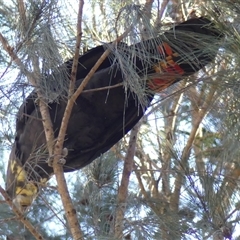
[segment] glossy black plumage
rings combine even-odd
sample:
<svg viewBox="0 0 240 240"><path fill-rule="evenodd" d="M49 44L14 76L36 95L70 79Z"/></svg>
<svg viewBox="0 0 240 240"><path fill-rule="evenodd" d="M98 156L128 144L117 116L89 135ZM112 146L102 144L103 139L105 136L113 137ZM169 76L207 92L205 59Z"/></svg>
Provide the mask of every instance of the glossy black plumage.
<svg viewBox="0 0 240 240"><path fill-rule="evenodd" d="M206 51L203 44L197 42L191 42L186 31L191 34L196 33L195 38L210 44L219 39L221 35L216 29L211 26L211 22L204 18L198 18L189 20L177 26L168 32L163 36L138 43L131 46L122 45L121 50L126 58L132 59L132 64L128 67L134 68L137 74L145 79L144 84L146 88L146 102L145 106L141 106L138 101L138 96L130 90L121 86L107 90L83 92L78 98L72 112L68 127L64 145L69 150L64 167L65 172L72 171L83 167L90 163L96 158L108 150L124 136L141 118L152 100L155 88L148 84L151 79L157 79L157 83L164 82L156 91L160 91L178 81L184 76L192 75L214 59L216 51ZM30 180L39 181L43 178L48 179L53 170L46 162L48 156L43 128L39 109L36 103L36 93L33 92L25 101L18 112L16 127L16 137L9 162L7 181L7 187L11 196L15 196L19 194L19 190L16 194L16 186L24 185L22 179L17 180L17 166L26 172L26 181ZM93 76L85 89L88 90L114 85L123 82L128 77L123 74L120 61L112 62L109 57L102 64ZM105 46L100 46L91 50L87 53L79 58L79 63L77 73L76 87L79 86L84 78L105 50ZM59 103L54 102L49 104L49 108L53 124L56 138L57 137L66 104L65 100L59 98ZM159 64L163 62L164 58L168 56L167 48L161 47L161 42L166 42L174 54L171 55L171 59L181 71L175 72L176 68L172 70L173 66L163 67L159 70ZM65 63L70 73L71 65L71 60ZM134 58L131 57L134 51ZM146 59L141 58L146 55Z"/></svg>

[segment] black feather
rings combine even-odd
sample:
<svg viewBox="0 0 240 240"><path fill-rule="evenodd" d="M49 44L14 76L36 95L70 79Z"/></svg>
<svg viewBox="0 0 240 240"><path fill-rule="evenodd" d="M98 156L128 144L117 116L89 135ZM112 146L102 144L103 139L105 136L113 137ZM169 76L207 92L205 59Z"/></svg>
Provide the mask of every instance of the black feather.
<svg viewBox="0 0 240 240"><path fill-rule="evenodd" d="M140 105L138 97L134 92L121 86L115 88L96 91L83 92L77 99L72 111L67 130L64 145L69 151L64 168L64 172L73 171L83 167L90 163L96 158L108 150L124 136L141 118L153 99L154 93L149 90L148 81L152 76L157 76L153 66L164 60L167 54L165 49L161 55L158 50L162 42L167 42L173 51L179 53L171 58L179 65L184 72L181 76L177 76L170 80L166 86L159 89L161 90L187 76L196 72L213 60L216 54L217 50L210 52L206 51L206 44L214 44L222 35L213 27L211 22L205 18L198 18L189 20L177 26L170 30L162 36L141 42L131 46L120 44L119 48L123 55L130 63L129 67L135 70L140 79L145 79L142 84L145 89L146 102L144 106ZM39 181L40 178L48 178L53 171L46 162L48 155L43 127L39 108L36 104L37 95L34 91L25 101L18 112L16 128L16 139L13 147L10 162L13 158L18 159L19 164L24 167L28 174L29 179ZM122 70L120 60L112 61L114 57L113 54L103 62L84 90L88 90L110 86L123 82L127 77ZM80 57L77 72L76 88L80 85L82 81L108 46L98 46ZM49 103L49 109L55 133L55 137L57 137L66 105L66 99L61 99L57 102ZM60 67L67 70L69 75L71 70L72 59ZM9 169L7 185L8 188L14 179L13 174ZM168 79L167 70L165 77L163 72L159 74L158 78L163 78L165 84Z"/></svg>

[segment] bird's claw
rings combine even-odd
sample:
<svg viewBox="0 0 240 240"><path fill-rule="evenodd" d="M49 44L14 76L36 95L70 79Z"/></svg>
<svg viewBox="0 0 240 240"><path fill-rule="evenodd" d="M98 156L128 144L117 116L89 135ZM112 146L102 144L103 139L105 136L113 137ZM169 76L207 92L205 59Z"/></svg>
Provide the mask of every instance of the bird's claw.
<svg viewBox="0 0 240 240"><path fill-rule="evenodd" d="M54 156L49 156L49 157L46 162L48 163L48 166L52 167L53 165Z"/></svg>
<svg viewBox="0 0 240 240"><path fill-rule="evenodd" d="M66 147L62 149L62 155L64 159L68 154L68 149Z"/></svg>
<svg viewBox="0 0 240 240"><path fill-rule="evenodd" d="M66 159L64 158L60 158L58 162L58 164L63 165L65 165L66 161Z"/></svg>
<svg viewBox="0 0 240 240"><path fill-rule="evenodd" d="M68 149L66 148L64 148L63 147L61 156L58 162L58 164L63 165L65 165L66 161L65 157L68 155ZM47 160L48 166L52 167L53 165L54 155L50 156Z"/></svg>

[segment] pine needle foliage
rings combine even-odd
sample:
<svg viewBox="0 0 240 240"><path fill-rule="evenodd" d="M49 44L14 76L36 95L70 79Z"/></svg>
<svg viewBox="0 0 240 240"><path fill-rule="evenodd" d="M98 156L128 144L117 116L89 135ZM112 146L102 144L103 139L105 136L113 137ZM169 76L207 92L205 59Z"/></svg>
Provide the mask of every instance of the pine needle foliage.
<svg viewBox="0 0 240 240"><path fill-rule="evenodd" d="M128 29L128 33L119 49L110 44L105 46L113 52L111 58L112 62L119 62L124 76L125 88L130 88L138 97L142 105L147 104L144 86L145 76L139 78L135 67L125 54L128 48L130 58L139 57L149 64L150 57L144 50L152 44L161 44L163 40L174 43L179 53L183 54L186 59L193 59L198 52L188 55L187 43L194 41L208 53L219 50L215 60L194 76L188 77L182 82L158 94L140 129L126 205L123 226L122 239L239 239L239 177L240 173L239 144L239 94L240 32L239 23L240 1L221 0L217 1L175 1L153 1L151 8L151 17L147 14L146 5L141 5L136 1L121 2L111 1L89 1L88 6L89 11L84 16L83 25L82 52L96 45L111 42ZM9 145L13 138L14 121L16 112L23 99L34 89L43 92L46 102L57 101L61 98L67 98L68 85L65 69L61 67L66 60L72 57L74 51L76 16L70 16L68 9L74 14L75 2L61 1L25 1L26 18L22 18L21 10L15 1L0 1L0 21L1 31L24 65L17 66L1 48L0 55L1 64L0 79L0 97L1 141ZM128 146L128 135L108 153L77 174L68 175L73 199L86 239L114 239L114 228L118 189L120 182L122 169ZM38 200L27 213L27 217L39 227L39 231L44 232L47 239L66 239L70 238L60 201L56 196L54 181L43 190ZM220 45L212 44L212 38L207 36L200 42L197 34L186 34L181 37L186 44L179 49L179 40L174 38L174 28L169 33L163 34L176 24L188 18L192 14L208 15L225 36ZM1 211L1 234L16 234L19 230L20 226L9 212ZM148 41L149 45L138 45L142 50L125 47L160 35L155 43ZM35 72L37 81L36 87L31 85L26 76L26 71ZM23 239L30 239L23 227L20 233ZM167 3L160 20L158 19L165 2ZM52 230L48 223L53 223L56 229ZM1 209L5 209L6 205L1 204ZM198 11L189 13L193 9Z"/></svg>

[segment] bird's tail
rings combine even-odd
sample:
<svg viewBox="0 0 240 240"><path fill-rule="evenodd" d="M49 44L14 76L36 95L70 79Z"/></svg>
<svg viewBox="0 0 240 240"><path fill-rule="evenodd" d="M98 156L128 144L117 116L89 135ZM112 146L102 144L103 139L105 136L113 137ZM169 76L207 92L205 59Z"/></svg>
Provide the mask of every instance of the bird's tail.
<svg viewBox="0 0 240 240"><path fill-rule="evenodd" d="M126 68L132 68L133 72L137 72L142 78L147 80L147 87L154 92L158 92L180 80L184 77L194 74L211 62L212 62L216 55L220 45L220 39L224 36L209 19L203 17L188 20L174 27L162 35L158 37L143 41L125 49L125 55L129 56L132 60L132 64L127 64ZM127 76L129 76L129 69L128 72Z"/></svg>

